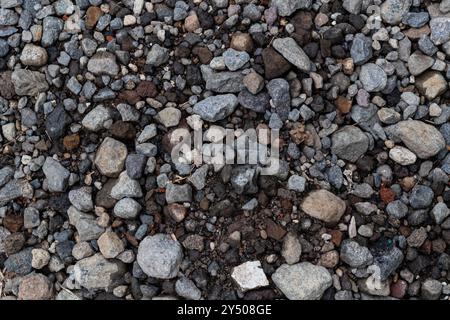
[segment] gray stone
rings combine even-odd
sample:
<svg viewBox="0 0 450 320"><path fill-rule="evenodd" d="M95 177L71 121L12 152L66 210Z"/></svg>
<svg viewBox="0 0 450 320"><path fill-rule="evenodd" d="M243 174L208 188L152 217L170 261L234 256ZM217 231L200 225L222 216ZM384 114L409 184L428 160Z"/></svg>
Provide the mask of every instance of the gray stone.
<svg viewBox="0 0 450 320"><path fill-rule="evenodd" d="M6 205L11 201L17 198L25 196L26 197L33 197L33 189L31 185L25 180L21 180L13 179L4 185L0 190L0 207Z"/></svg>
<svg viewBox="0 0 450 320"><path fill-rule="evenodd" d="M445 203L441 202L438 202L433 208L431 212L431 214L437 224L441 224L450 214L450 210Z"/></svg>
<svg viewBox="0 0 450 320"><path fill-rule="evenodd" d="M233 268L231 275L231 277L236 284L239 288L241 292L246 292L246 291L268 286L269 284L268 280L262 268L260 261L249 261Z"/></svg>
<svg viewBox="0 0 450 320"><path fill-rule="evenodd" d="M117 257L119 254L123 252L125 248L124 244L117 234L112 231L107 231L101 235L97 241L98 246L100 251L105 258L110 259Z"/></svg>
<svg viewBox="0 0 450 320"><path fill-rule="evenodd" d="M60 19L52 16L48 16L43 19L43 31L41 41L42 46L45 47L49 47L55 43L58 39L60 34L63 29L64 24L63 20Z"/></svg>
<svg viewBox="0 0 450 320"><path fill-rule="evenodd" d="M177 126L181 118L181 112L179 109L172 107L168 107L158 112L158 113L155 117L155 119L163 125L168 128L170 127Z"/></svg>
<svg viewBox="0 0 450 320"><path fill-rule="evenodd" d="M73 206L72 206L66 211L69 217L69 221L71 225L75 226L78 233L79 241L87 241L94 240L98 239L105 230L104 228L99 226L96 221L94 216L90 214L84 213L80 211Z"/></svg>
<svg viewBox="0 0 450 320"><path fill-rule="evenodd" d="M287 185L289 190L293 190L298 192L302 192L305 190L306 184L306 180L304 177L296 175L292 175L288 180L288 185Z"/></svg>
<svg viewBox="0 0 450 320"><path fill-rule="evenodd" d="M206 89L211 90L218 93L231 93L240 92L245 87L243 82L244 76L239 72L232 72L228 71L218 72L213 71L210 67L205 65L201 65L200 69L201 69L202 76L206 84Z"/></svg>
<svg viewBox="0 0 450 320"><path fill-rule="evenodd" d="M105 128L105 124L110 120L111 120L111 115L108 109L102 105L98 105L93 109L84 117L82 121L82 125L87 129L93 131L98 131Z"/></svg>
<svg viewBox="0 0 450 320"><path fill-rule="evenodd" d="M44 74L36 71L27 70L23 69L17 69L12 72L11 78L12 82L14 85L15 91L17 95L22 96L26 95L31 96L35 96L42 92L46 92L49 88L49 86L47 82Z"/></svg>
<svg viewBox="0 0 450 320"><path fill-rule="evenodd" d="M8 54L9 50L10 46L9 48L8 42L2 39L0 39L0 58L3 57L4 57Z"/></svg>
<svg viewBox="0 0 450 320"><path fill-rule="evenodd" d="M283 240L283 244L281 254L285 260L287 264L294 264L298 262L299 262L302 251L302 248L301 243L296 235L292 233L288 233L284 238Z"/></svg>
<svg viewBox="0 0 450 320"><path fill-rule="evenodd" d="M360 65L361 65L367 62L372 56L372 40L368 37L361 33L357 33L354 37L350 51L351 56L355 64Z"/></svg>
<svg viewBox="0 0 450 320"><path fill-rule="evenodd" d="M289 300L319 300L327 288L328 289L332 284L332 278L328 271L323 267L314 265L308 262L304 262L292 265L282 264L272 275L272 279L275 284Z"/></svg>
<svg viewBox="0 0 450 320"><path fill-rule="evenodd" d="M214 122L225 119L228 116L233 113L238 103L237 97L232 94L225 94L223 95L217 95L209 97L195 104L193 108L194 113L198 114L204 121Z"/></svg>
<svg viewBox="0 0 450 320"><path fill-rule="evenodd" d="M29 66L32 66L37 67L42 66L46 64L48 59L47 51L43 48L42 47L31 44L26 44L24 47L20 56L20 60L22 64Z"/></svg>
<svg viewBox="0 0 450 320"><path fill-rule="evenodd" d="M450 12L450 0L443 0L440 2L439 9L442 13L446 13Z"/></svg>
<svg viewBox="0 0 450 320"><path fill-rule="evenodd" d="M116 183L112 188L110 193L111 197L117 200L128 197L133 198L138 198L143 196L142 190L140 185L137 180L132 179L128 176L126 171L123 171L119 176Z"/></svg>
<svg viewBox="0 0 450 320"><path fill-rule="evenodd" d="M436 71L427 71L416 78L416 86L420 93L428 98L428 100L432 100L439 96L445 92L447 88L447 82L440 72Z"/></svg>
<svg viewBox="0 0 450 320"><path fill-rule="evenodd" d="M88 290L95 289L111 290L112 288L123 280L123 276L126 270L125 265L121 262L117 260L107 260L99 253L79 261L75 265L73 271L75 281L80 285Z"/></svg>
<svg viewBox="0 0 450 320"><path fill-rule="evenodd" d="M347 239L342 242L341 246L340 255L340 259L351 267L354 268L360 268L365 267L369 265L373 262L373 257L368 248L363 246L352 240Z"/></svg>
<svg viewBox="0 0 450 320"><path fill-rule="evenodd" d="M144 173L146 162L147 164L147 158L145 155L139 154L135 153L137 154L129 154L127 157L125 164L127 175L132 179L137 179L141 178Z"/></svg>
<svg viewBox="0 0 450 320"><path fill-rule="evenodd" d="M369 92L375 92L382 91L386 87L387 81L387 77L386 73L382 68L375 64L371 63L367 63L362 66L360 71L359 78L363 85L365 90Z"/></svg>
<svg viewBox="0 0 450 320"><path fill-rule="evenodd" d="M191 202L192 200L192 189L190 185L189 184L177 185L172 183L168 183L166 187L166 200L168 204L179 202Z"/></svg>
<svg viewBox="0 0 450 320"><path fill-rule="evenodd" d="M402 263L404 257L402 251L396 247L388 248L384 250L378 252L374 260L374 264L378 267L380 272L379 275L381 281L385 281Z"/></svg>
<svg viewBox="0 0 450 320"><path fill-rule="evenodd" d="M290 99L290 90L289 83L284 79L279 78L277 79L273 79L268 83L266 87L270 96L272 99L272 103L275 108L276 112L282 121L286 121L289 116L291 102Z"/></svg>
<svg viewBox="0 0 450 320"><path fill-rule="evenodd" d="M416 76L422 73L434 65L434 59L431 57L424 55L418 51L416 51L409 57L408 64L408 68L411 74Z"/></svg>
<svg viewBox="0 0 450 320"><path fill-rule="evenodd" d="M100 173L109 177L115 177L123 170L126 158L128 153L125 144L110 137L106 137L101 144L98 149L95 157L94 162Z"/></svg>
<svg viewBox="0 0 450 320"><path fill-rule="evenodd" d="M432 202L434 197L434 193L433 191L430 187L423 185L417 185L412 189L410 197L410 205L415 209L424 209L430 206Z"/></svg>
<svg viewBox="0 0 450 320"><path fill-rule="evenodd" d="M342 216L345 212L346 208L346 203L341 199L332 193L326 190L322 189L321 190L311 191L303 201L301 205L301 208L305 213L314 218L328 223L335 223L339 221Z"/></svg>
<svg viewBox="0 0 450 320"><path fill-rule="evenodd" d="M450 17L436 17L432 19L431 18L430 25L431 35L430 37L432 41L433 41L435 45L440 45L445 43L449 41L450 39Z"/></svg>
<svg viewBox="0 0 450 320"><path fill-rule="evenodd" d="M78 210L86 212L90 211L94 209L94 205L92 199L92 188L90 187L85 186L80 188L69 191L68 195L69 199L69 200L73 206L77 208Z"/></svg>
<svg viewBox="0 0 450 320"><path fill-rule="evenodd" d="M24 228L29 229L37 227L40 225L40 215L39 210L33 207L28 207L24 209L23 220L24 218Z"/></svg>
<svg viewBox="0 0 450 320"><path fill-rule="evenodd" d="M408 208L402 201L398 200L395 200L391 202L386 206L386 212L391 216L397 219L401 219L405 217L406 216L408 212Z"/></svg>
<svg viewBox="0 0 450 320"><path fill-rule="evenodd" d="M131 198L123 198L116 203L114 207L114 215L120 218L127 219L132 219L136 218L140 211L141 211L142 207L137 201Z"/></svg>
<svg viewBox="0 0 450 320"><path fill-rule="evenodd" d="M32 258L32 248L29 247L17 253L12 254L8 257L4 263L4 271L9 272L16 274L20 276L24 276L28 274L32 271L32 264L31 266Z"/></svg>
<svg viewBox="0 0 450 320"><path fill-rule="evenodd" d="M50 192L63 192L67 189L70 173L71 172L64 167L57 161L50 157L47 157L42 168L47 180L48 188Z"/></svg>
<svg viewBox="0 0 450 320"><path fill-rule="evenodd" d="M259 113L265 113L270 106L269 102L270 98L266 92L260 92L256 94L250 93L247 89L243 89L238 96L238 100L239 104L245 108L253 111Z"/></svg>
<svg viewBox="0 0 450 320"><path fill-rule="evenodd" d="M197 190L201 190L205 187L206 183L206 179L208 171L209 166L207 165L203 165L194 172L188 179Z"/></svg>
<svg viewBox="0 0 450 320"><path fill-rule="evenodd" d="M382 20L387 23L394 25L399 24L402 20L404 16L408 13L412 2L412 0L386 0L380 7L380 11Z"/></svg>
<svg viewBox="0 0 450 320"><path fill-rule="evenodd" d="M90 58L87 67L88 71L96 75L107 75L114 76L118 74L120 69L116 61L116 56L112 53L105 51L99 51Z"/></svg>
<svg viewBox="0 0 450 320"><path fill-rule="evenodd" d="M231 177L230 181L233 188L233 191L237 193L237 194L241 194L245 193L250 194L256 193L258 190L256 179L257 175L256 170L253 166L248 165L243 165L241 166L235 166L232 168Z"/></svg>
<svg viewBox="0 0 450 320"><path fill-rule="evenodd" d="M1 9L0 10L0 26L8 26L17 24L19 20L19 17L15 11L9 9L3 8Z"/></svg>
<svg viewBox="0 0 450 320"><path fill-rule="evenodd" d="M390 127L389 132L392 137L398 139L404 143L408 149L415 153L419 158L424 159L432 157L445 147L445 142L441 133L433 126L417 120L405 120L407 121L402 121Z"/></svg>
<svg viewBox="0 0 450 320"><path fill-rule="evenodd" d="M332 134L332 141L331 152L340 158L353 162L357 161L367 150L369 146L369 140L367 136L357 127L348 125Z"/></svg>
<svg viewBox="0 0 450 320"><path fill-rule="evenodd" d="M430 18L428 12L408 12L404 17L402 21L405 24L410 26L414 28L418 28L422 27L428 22Z"/></svg>
<svg viewBox="0 0 450 320"><path fill-rule="evenodd" d="M231 71L235 71L239 69L245 65L250 59L250 57L248 53L244 51L238 51L234 49L230 48L223 53L224 62L227 68Z"/></svg>
<svg viewBox="0 0 450 320"><path fill-rule="evenodd" d="M154 44L151 48L148 54L147 53L146 63L153 66L159 66L167 62L169 58L169 50L157 44Z"/></svg>
<svg viewBox="0 0 450 320"><path fill-rule="evenodd" d="M160 279L170 279L176 277L183 257L182 248L178 241L173 240L169 235L163 234L156 234L153 236L148 236L143 239L139 245L137 257L137 262L141 268L148 276Z"/></svg>
<svg viewBox="0 0 450 320"><path fill-rule="evenodd" d="M438 300L441 294L442 290L442 285L438 280L432 279L427 279L422 283L421 290L421 297L426 300Z"/></svg>
<svg viewBox="0 0 450 320"><path fill-rule="evenodd" d="M416 162L417 158L416 155L406 148L399 146L395 146L394 148L390 149L389 153L389 157L394 161L399 164L405 166L410 165Z"/></svg>
<svg viewBox="0 0 450 320"><path fill-rule="evenodd" d="M8 9L16 7L22 5L23 1L21 0L0 0L0 7L4 9Z"/></svg>
<svg viewBox="0 0 450 320"><path fill-rule="evenodd" d="M312 0L272 0L271 2L271 6L275 6L277 9L278 15L285 17L291 15L296 11L300 9L308 9L310 8L312 4Z"/></svg>
<svg viewBox="0 0 450 320"><path fill-rule="evenodd" d="M343 0L342 7L345 9L349 12L356 15L360 13L363 1L364 0Z"/></svg>
<svg viewBox="0 0 450 320"><path fill-rule="evenodd" d="M290 38L276 38L272 44L275 50L279 52L283 57L303 72L308 73L311 69L311 62L309 58L301 48L297 44L294 39Z"/></svg>
<svg viewBox="0 0 450 320"><path fill-rule="evenodd" d="M191 300L200 300L201 298L201 291L198 289L193 281L185 277L181 277L176 281L175 286L175 290L178 295L186 299Z"/></svg>
<svg viewBox="0 0 450 320"><path fill-rule="evenodd" d="M45 125L46 131L52 140L57 140L65 134L66 128L72 122L72 118L70 116L65 110L63 106L57 106L47 117L45 121Z"/></svg>

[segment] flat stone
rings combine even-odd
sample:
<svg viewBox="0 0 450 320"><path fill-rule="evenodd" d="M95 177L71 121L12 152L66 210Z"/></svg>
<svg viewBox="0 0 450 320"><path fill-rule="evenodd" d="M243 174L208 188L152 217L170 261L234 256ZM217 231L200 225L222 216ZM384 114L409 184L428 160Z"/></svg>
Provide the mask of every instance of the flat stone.
<svg viewBox="0 0 450 320"><path fill-rule="evenodd" d="M301 48L297 44L294 39L290 38L276 38L272 44L275 50L277 50L284 58L295 66L303 72L308 73L311 69L311 62L309 58Z"/></svg>
<svg viewBox="0 0 450 320"><path fill-rule="evenodd" d="M312 217L327 223L335 223L339 221L342 216L345 212L346 208L346 204L344 201L327 190L322 189L310 192L303 201L301 205L301 209L307 214Z"/></svg>
<svg viewBox="0 0 450 320"><path fill-rule="evenodd" d="M195 104L193 108L194 113L198 114L203 120L211 122L215 122L224 119L233 113L238 103L238 100L236 96L232 94L227 94L223 95L217 95L209 97Z"/></svg>
<svg viewBox="0 0 450 320"><path fill-rule="evenodd" d="M168 204L179 202L191 202L192 200L192 189L190 185L189 184L177 185L172 183L168 183L166 187L166 200Z"/></svg>
<svg viewBox="0 0 450 320"><path fill-rule="evenodd" d="M239 72L224 71L220 72L216 72L212 70L209 66L203 65L200 67L203 79L206 83L206 89L211 90L218 93L231 93L240 92L244 87L243 80L244 76Z"/></svg>

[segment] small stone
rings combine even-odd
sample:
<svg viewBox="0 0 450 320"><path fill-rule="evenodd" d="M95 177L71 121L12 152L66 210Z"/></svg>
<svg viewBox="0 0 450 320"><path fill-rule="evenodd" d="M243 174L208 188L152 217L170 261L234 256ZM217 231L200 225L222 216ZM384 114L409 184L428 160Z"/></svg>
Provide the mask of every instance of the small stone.
<svg viewBox="0 0 450 320"><path fill-rule="evenodd" d="M52 16L48 16L43 19L43 31L41 41L42 46L45 47L49 47L53 45L58 39L60 34L63 30L64 24L63 20L60 19Z"/></svg>
<svg viewBox="0 0 450 320"><path fill-rule="evenodd" d="M272 48L265 48L262 53L262 56L264 64L265 72L264 74L266 79L278 78L291 69L290 63L281 55Z"/></svg>
<svg viewBox="0 0 450 320"><path fill-rule="evenodd" d="M283 244L281 254L284 258L287 264L294 264L298 262L299 262L302 251L302 247L300 242L298 238L292 233L288 233L285 237L283 241Z"/></svg>
<svg viewBox="0 0 450 320"><path fill-rule="evenodd" d="M411 0L385 0L380 7L381 18L387 23L393 25L399 24L402 20L404 16L408 13L412 2Z"/></svg>
<svg viewBox="0 0 450 320"><path fill-rule="evenodd" d="M169 214L176 222L180 222L183 221L186 215L186 208L181 204L176 203L172 203L167 206L169 213Z"/></svg>
<svg viewBox="0 0 450 320"><path fill-rule="evenodd" d="M53 296L53 285L46 276L36 273L23 278L20 282L18 290L18 300L50 300Z"/></svg>
<svg viewBox="0 0 450 320"><path fill-rule="evenodd" d="M422 228L416 229L411 233L407 239L407 242L410 247L416 247L416 248L420 247L424 243L427 238L427 232L425 228L421 227Z"/></svg>
<svg viewBox="0 0 450 320"><path fill-rule="evenodd" d="M69 200L74 207L81 211L88 212L94 209L94 207L92 199L92 191L91 187L81 187L81 188L69 191L68 195L69 199Z"/></svg>
<svg viewBox="0 0 450 320"><path fill-rule="evenodd" d="M248 91L254 95L255 95L261 91L264 87L264 79L258 73L254 72L251 72L245 76L243 80L243 82Z"/></svg>
<svg viewBox="0 0 450 320"><path fill-rule="evenodd" d="M57 161L50 157L47 157L42 168L47 180L48 188L50 192L64 192L68 185L69 180L70 172Z"/></svg>
<svg viewBox="0 0 450 320"><path fill-rule="evenodd" d="M357 161L367 150L369 146L369 140L367 136L358 128L354 126L346 126L341 129L333 133L332 138L332 144L331 149L332 153L341 158L353 162Z"/></svg>
<svg viewBox="0 0 450 320"><path fill-rule="evenodd" d="M300 9L308 9L310 8L312 4L312 0L272 0L271 5L276 7L277 9L278 15L285 17L292 15L294 12Z"/></svg>
<svg viewBox="0 0 450 320"><path fill-rule="evenodd" d="M430 38L434 43L436 45L440 45L445 43L449 41L450 39L450 18L448 17L436 17L432 19L431 20L429 26L430 26L431 34Z"/></svg>
<svg viewBox="0 0 450 320"><path fill-rule="evenodd" d="M227 94L223 95L217 95L209 97L195 104L193 109L195 113L199 115L204 120L210 122L215 122L224 119L232 113L233 113L238 103L237 97L232 94Z"/></svg>
<svg viewBox="0 0 450 320"><path fill-rule="evenodd" d="M186 299L191 300L200 300L201 298L201 291L198 289L193 281L185 277L181 277L176 281L175 286L175 290L178 295Z"/></svg>
<svg viewBox="0 0 450 320"><path fill-rule="evenodd" d="M399 146L395 146L394 148L390 149L389 153L389 157L394 161L399 164L405 166L410 165L416 162L417 158L416 155L406 148Z"/></svg>
<svg viewBox="0 0 450 320"><path fill-rule="evenodd" d="M241 51L245 51L249 53L253 52L253 41L251 36L247 33L235 32L231 38L230 47L236 50Z"/></svg>
<svg viewBox="0 0 450 320"><path fill-rule="evenodd" d="M408 208L404 203L399 200L397 200L390 202L386 207L386 212L391 216L392 216L397 219L401 219L405 217L406 216L408 212Z"/></svg>
<svg viewBox="0 0 450 320"><path fill-rule="evenodd" d="M102 15L102 12L100 8L99 7L91 6L87 9L86 14L86 18L85 20L86 26L88 29L92 29L97 23L99 19Z"/></svg>
<svg viewBox="0 0 450 320"><path fill-rule="evenodd" d="M289 300L319 300L327 288L328 289L332 284L332 278L328 271L323 267L314 265L308 262L304 262L292 265L282 264L272 275L272 279L275 284Z"/></svg>
<svg viewBox="0 0 450 320"><path fill-rule="evenodd" d="M109 177L116 177L123 170L125 162L127 155L127 149L125 145L121 142L109 137L106 137L101 144L97 151L94 162L100 173Z"/></svg>
<svg viewBox="0 0 450 320"><path fill-rule="evenodd" d="M163 125L168 128L170 127L177 126L181 118L181 112L179 109L172 107L167 107L159 112L155 118L155 119Z"/></svg>
<svg viewBox="0 0 450 320"><path fill-rule="evenodd" d="M424 209L430 206L432 202L434 197L434 193L433 191L430 187L423 185L417 185L412 189L410 197L410 205L415 209Z"/></svg>
<svg viewBox="0 0 450 320"><path fill-rule="evenodd" d="M139 245L137 257L137 262L142 269L148 276L160 279L170 279L176 277L183 257L182 248L178 241L172 240L170 236L165 234L157 234L153 236L148 236L143 239Z"/></svg>
<svg viewBox="0 0 450 320"><path fill-rule="evenodd" d="M83 119L82 121L82 125L87 129L93 131L99 131L105 128L105 124L109 121L111 120L111 115L108 109L102 105L98 105L88 113L86 115Z"/></svg>
<svg viewBox="0 0 450 320"><path fill-rule="evenodd" d="M248 53L244 51L238 51L232 48L228 48L223 54L224 62L227 68L231 71L235 71L239 69L245 65L250 59L250 57Z"/></svg>
<svg viewBox="0 0 450 320"><path fill-rule="evenodd" d="M43 268L49 263L50 259L50 253L43 249L38 249L40 248L36 249L33 249L31 253L32 253L32 260L31 264L33 268L37 269L41 269Z"/></svg>
<svg viewBox="0 0 450 320"><path fill-rule="evenodd" d="M267 286L269 285L268 280L262 268L260 261L249 261L233 268L231 275L231 277L238 286L242 293L247 291Z"/></svg>
<svg viewBox="0 0 450 320"><path fill-rule="evenodd" d="M343 8L347 10L349 12L353 14L357 15L360 13L363 1L361 0L344 0L342 4Z"/></svg>
<svg viewBox="0 0 450 320"><path fill-rule="evenodd" d="M177 185L172 183L168 183L166 187L166 200L168 204L179 202L191 202L192 200L192 189L189 184Z"/></svg>
<svg viewBox="0 0 450 320"><path fill-rule="evenodd" d="M32 44L26 44L23 49L20 58L20 60L24 65L38 67L42 66L46 64L48 59L47 51L43 48Z"/></svg>
<svg viewBox="0 0 450 320"><path fill-rule="evenodd" d="M431 214L437 224L441 224L450 214L450 210L445 203L441 202L439 203L437 203L433 208L431 212Z"/></svg>
<svg viewBox="0 0 450 320"><path fill-rule="evenodd" d="M13 71L11 76L11 80L14 85L15 91L17 95L22 96L28 95L29 96L35 96L42 92L46 92L49 88L49 86L47 82L44 74L36 71L27 70L23 69L17 69Z"/></svg>
<svg viewBox="0 0 450 320"><path fill-rule="evenodd" d="M89 60L87 67L88 71L96 75L107 75L114 76L119 73L119 67L116 62L116 58L114 54L106 51L99 51L93 56Z"/></svg>
<svg viewBox="0 0 450 320"><path fill-rule="evenodd" d="M101 235L97 241L98 246L100 251L105 258L110 259L114 258L119 254L125 250L124 245L123 243L117 235L117 234L111 231L107 231Z"/></svg>
<svg viewBox="0 0 450 320"><path fill-rule="evenodd" d="M147 56L146 63L150 65L156 66L156 67L161 65L167 62L169 58L169 50L157 44L154 44L149 52Z"/></svg>
<svg viewBox="0 0 450 320"><path fill-rule="evenodd" d="M203 65L200 67L203 79L206 83L206 89L211 90L218 93L225 93L240 92L244 87L243 81L244 75L239 72L232 72L228 71L218 72L214 72L209 66ZM216 96L212 96L208 98L213 98Z"/></svg>
<svg viewBox="0 0 450 320"><path fill-rule="evenodd" d="M290 38L278 38L273 41L273 45L274 49L278 51L285 59L294 65L302 71L308 73L311 69L311 63L309 58L301 48L297 44L294 39Z"/></svg>
<svg viewBox="0 0 450 320"><path fill-rule="evenodd" d="M442 284L438 281L434 279L427 279L422 283L421 290L421 297L426 300L438 300L441 294L442 290Z"/></svg>
<svg viewBox="0 0 450 320"><path fill-rule="evenodd" d="M346 209L346 205L344 201L327 190L322 189L309 193L303 201L301 205L301 209L310 216L319 220L323 221L327 223L334 223L338 222L344 213Z"/></svg>
<svg viewBox="0 0 450 320"><path fill-rule="evenodd" d="M387 76L385 72L382 68L375 64L371 63L366 64L362 65L360 73L359 78L363 85L365 90L369 92L375 92L382 91L386 87L387 81Z"/></svg>
<svg viewBox="0 0 450 320"><path fill-rule="evenodd" d="M269 101L270 99L269 95L265 92L261 92L255 95L251 93L247 90L245 89L240 92L238 96L238 100L239 104L243 106L245 108L253 111L259 113L265 113L267 109L269 109L270 105Z"/></svg>
<svg viewBox="0 0 450 320"><path fill-rule="evenodd" d="M72 121L72 119L62 106L58 106L48 115L45 122L45 126L47 134L54 140L58 139L64 135L67 127Z"/></svg>
<svg viewBox="0 0 450 320"><path fill-rule="evenodd" d="M356 241L348 240L348 239L343 241L341 245L340 258L343 262L347 263L350 267L355 268L359 268L367 266L371 264L373 260L373 257L368 248L360 245Z"/></svg>
<svg viewBox="0 0 450 320"><path fill-rule="evenodd" d="M184 27L188 32L193 32L198 29L200 28L200 22L196 13L194 12L185 18Z"/></svg>
<svg viewBox="0 0 450 320"><path fill-rule="evenodd" d="M137 198L142 197L143 193L140 185L137 180L132 179L128 176L126 171L123 171L119 176L116 183L112 188L110 193L111 197L117 200L128 197L133 198Z"/></svg>
<svg viewBox="0 0 450 320"><path fill-rule="evenodd" d="M359 33L354 37L350 51L351 56L355 65L361 65L367 62L372 56L372 40L361 33Z"/></svg>
<svg viewBox="0 0 450 320"><path fill-rule="evenodd" d="M416 50L409 58L408 63L408 68L411 74L416 76L422 73L434 65L434 59L431 57L424 55Z"/></svg>
<svg viewBox="0 0 450 320"><path fill-rule="evenodd" d="M116 203L114 207L114 215L120 218L127 219L133 219L137 217L142 208L142 206L135 200L131 198L123 198Z"/></svg>
<svg viewBox="0 0 450 320"><path fill-rule="evenodd" d="M297 175L293 175L289 178L288 183L288 188L289 190L293 190L299 192L303 192L305 189L306 183L306 179L303 177Z"/></svg>
<svg viewBox="0 0 450 320"><path fill-rule="evenodd" d="M419 76L416 80L416 86L419 91L422 95L425 95L427 99L432 100L441 95L446 91L447 87L447 83L441 73L436 71L427 71Z"/></svg>
<svg viewBox="0 0 450 320"><path fill-rule="evenodd" d="M205 187L206 183L206 179L209 167L207 166L209 165L203 165L203 166L199 168L188 178L189 182L191 182L197 190L201 190Z"/></svg>

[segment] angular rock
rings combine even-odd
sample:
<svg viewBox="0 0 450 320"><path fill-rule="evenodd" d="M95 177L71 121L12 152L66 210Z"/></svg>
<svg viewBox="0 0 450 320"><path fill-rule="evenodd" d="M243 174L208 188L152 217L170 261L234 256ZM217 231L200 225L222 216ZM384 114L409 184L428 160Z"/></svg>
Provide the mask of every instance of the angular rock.
<svg viewBox="0 0 450 320"><path fill-rule="evenodd" d="M262 268L260 261L249 261L233 268L231 275L231 277L238 286L241 291L244 292L255 289L263 287L270 285L269 284L268 280Z"/></svg>
<svg viewBox="0 0 450 320"><path fill-rule="evenodd" d="M310 193L307 196L303 201L301 205L301 209L307 214L312 217L327 223L335 223L339 221L342 216L345 212L346 208L346 204L344 201L327 190L321 189L322 190L317 190Z"/></svg>
<svg viewBox="0 0 450 320"><path fill-rule="evenodd" d="M194 105L193 109L194 113L198 114L204 121L214 122L225 119L228 116L233 113L238 103L238 100L236 96L232 94L226 94L224 95L217 95L209 97L201 101Z"/></svg>
<svg viewBox="0 0 450 320"><path fill-rule="evenodd" d="M353 162L357 161L367 150L369 146L369 140L367 136L357 127L348 125L332 134L332 141L331 152L340 158Z"/></svg>
<svg viewBox="0 0 450 320"><path fill-rule="evenodd" d="M68 186L70 171L68 170L57 161L50 157L47 157L42 168L47 180L48 188L50 192L64 192Z"/></svg>
<svg viewBox="0 0 450 320"><path fill-rule="evenodd" d="M276 51L277 50L284 58L295 66L303 72L308 73L311 69L311 62L309 58L301 48L297 44L294 39L290 38L278 38L273 41L272 45Z"/></svg>
<svg viewBox="0 0 450 320"><path fill-rule="evenodd" d="M43 48L32 44L26 44L23 49L20 58L20 60L24 65L37 67L42 66L46 64L48 59L47 51Z"/></svg>
<svg viewBox="0 0 450 320"><path fill-rule="evenodd" d="M387 83L387 77L386 73L382 68L375 64L371 63L367 63L362 66L360 71L359 78L363 85L365 90L369 92L377 92L382 91L386 87Z"/></svg>
<svg viewBox="0 0 450 320"><path fill-rule="evenodd" d="M11 76L11 80L14 85L15 91L17 95L22 96L35 96L42 92L46 92L49 88L49 86L47 82L44 74L36 71L32 71L23 69L17 69L13 71Z"/></svg>
<svg viewBox="0 0 450 320"><path fill-rule="evenodd" d="M97 151L94 162L100 173L109 177L116 177L123 170L126 158L128 153L125 144L110 137L106 137L101 144Z"/></svg>
<svg viewBox="0 0 450 320"><path fill-rule="evenodd" d="M88 71L96 75L107 75L114 76L119 73L119 67L116 61L116 57L114 54L107 51L99 51L90 58L87 67Z"/></svg>

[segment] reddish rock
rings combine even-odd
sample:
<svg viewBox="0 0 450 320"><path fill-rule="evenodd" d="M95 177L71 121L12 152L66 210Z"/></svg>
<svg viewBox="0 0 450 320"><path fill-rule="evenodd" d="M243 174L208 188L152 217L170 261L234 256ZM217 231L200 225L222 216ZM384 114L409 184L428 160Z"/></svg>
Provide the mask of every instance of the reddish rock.
<svg viewBox="0 0 450 320"><path fill-rule="evenodd" d="M118 139L121 140L134 140L136 135L136 129L134 125L132 123L119 120L112 125L110 129L110 132L113 137Z"/></svg>
<svg viewBox="0 0 450 320"><path fill-rule="evenodd" d="M270 80L271 79L276 78L281 76L285 73L290 70L291 66L287 60L279 54L272 48L267 48L262 51L262 56L264 64L265 72L265 78Z"/></svg>
<svg viewBox="0 0 450 320"><path fill-rule="evenodd" d="M202 64L209 64L213 57L213 55L207 47L200 46L196 46L193 50L193 54L197 55L199 59Z"/></svg>
<svg viewBox="0 0 450 320"><path fill-rule="evenodd" d="M141 100L141 98L138 93L134 90L122 90L118 95L118 99L122 101L124 101L131 105L135 105L137 102Z"/></svg>
<svg viewBox="0 0 450 320"><path fill-rule="evenodd" d="M331 240L336 246L340 246L341 242L342 242L342 238L343 236L341 231L339 230L332 230L328 233L332 236Z"/></svg>
<svg viewBox="0 0 450 320"><path fill-rule="evenodd" d="M399 280L396 282L391 283L390 290L391 296L399 299L403 298L405 296L407 288L408 287L406 281L402 280Z"/></svg>
<svg viewBox="0 0 450 320"><path fill-rule="evenodd" d="M286 230L270 219L266 219L266 230L268 237L280 241L283 239L287 232Z"/></svg>
<svg viewBox="0 0 450 320"><path fill-rule="evenodd" d="M386 204L387 204L395 200L395 196L396 196L395 192L391 189L387 187L381 187L380 192L379 192L381 200Z"/></svg>
<svg viewBox="0 0 450 320"><path fill-rule="evenodd" d="M8 230L12 232L16 232L20 230L22 228L23 224L23 217L22 215L14 214L6 214L5 218L3 220L3 226L7 228Z"/></svg>
<svg viewBox="0 0 450 320"><path fill-rule="evenodd" d="M158 90L156 86L153 82L149 81L143 81L139 83L139 84L136 88L136 92L139 96L143 98L150 97L154 97L158 94Z"/></svg>
<svg viewBox="0 0 450 320"><path fill-rule="evenodd" d="M53 285L48 279L48 278L41 274L33 274L23 278L19 285L18 298L20 300L50 300L53 296Z"/></svg>
<svg viewBox="0 0 450 320"><path fill-rule="evenodd" d="M335 100L336 106L341 113L345 114L349 113L352 107L352 100L346 98L342 96L337 96L339 97Z"/></svg>

